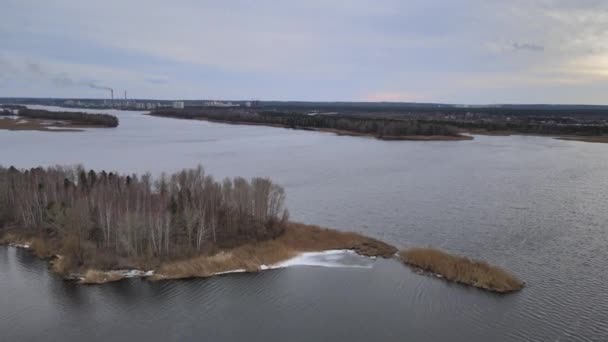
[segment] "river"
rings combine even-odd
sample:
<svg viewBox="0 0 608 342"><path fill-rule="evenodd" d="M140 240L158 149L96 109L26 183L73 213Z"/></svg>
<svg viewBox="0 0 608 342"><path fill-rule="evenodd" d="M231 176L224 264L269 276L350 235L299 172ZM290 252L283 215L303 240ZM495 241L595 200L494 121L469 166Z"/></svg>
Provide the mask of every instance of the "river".
<svg viewBox="0 0 608 342"><path fill-rule="evenodd" d="M517 136L500 137L476 136L473 141L441 142L387 141L325 133L256 126L243 126L145 116L140 112L107 111L120 117L120 126L115 129L88 129L84 132L0 131L0 164L25 168L41 165L82 164L88 168L128 172L150 172L155 175L201 164L217 178L232 176L267 176L285 187L292 220L364 233L400 247L433 246L502 266L528 283L524 291L503 297L416 274L392 260L378 260L368 268L299 266L253 274L231 274L209 279L152 283L136 279L94 287L77 286L49 273L45 263L14 247L0 247L0 340L127 341L205 340L214 341L372 341L608 341L608 145L556 140L545 137Z"/></svg>

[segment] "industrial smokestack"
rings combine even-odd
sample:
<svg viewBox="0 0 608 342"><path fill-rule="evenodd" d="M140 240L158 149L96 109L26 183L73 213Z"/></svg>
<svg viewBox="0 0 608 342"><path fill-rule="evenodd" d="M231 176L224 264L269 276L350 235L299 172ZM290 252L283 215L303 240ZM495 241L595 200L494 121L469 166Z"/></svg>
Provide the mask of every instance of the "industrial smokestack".
<svg viewBox="0 0 608 342"><path fill-rule="evenodd" d="M90 84L89 87L94 89L109 90L111 94L111 104L113 107L114 99L113 88L103 86L99 86L94 84Z"/></svg>

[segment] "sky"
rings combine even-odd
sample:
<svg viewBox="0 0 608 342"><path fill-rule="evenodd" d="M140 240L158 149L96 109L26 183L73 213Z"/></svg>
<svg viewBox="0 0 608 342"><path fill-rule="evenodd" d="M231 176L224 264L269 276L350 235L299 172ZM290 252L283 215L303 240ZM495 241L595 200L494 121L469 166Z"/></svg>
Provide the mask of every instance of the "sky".
<svg viewBox="0 0 608 342"><path fill-rule="evenodd" d="M71 0L3 0L0 4L0 97L104 98L109 94L98 87L111 87L121 94L126 90L131 98L180 99L433 102L471 104L517 103L608 104L608 0L370 0L244 1L167 0L93 1Z"/></svg>

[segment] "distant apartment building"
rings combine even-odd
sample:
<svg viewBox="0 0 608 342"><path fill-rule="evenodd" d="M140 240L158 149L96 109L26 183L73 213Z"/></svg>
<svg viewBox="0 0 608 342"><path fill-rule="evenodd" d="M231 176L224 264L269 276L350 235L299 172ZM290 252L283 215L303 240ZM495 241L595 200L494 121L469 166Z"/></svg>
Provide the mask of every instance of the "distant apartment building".
<svg viewBox="0 0 608 342"><path fill-rule="evenodd" d="M206 101L204 105L208 107L236 107L240 106L238 104L234 104L230 101L226 102L218 101Z"/></svg>
<svg viewBox="0 0 608 342"><path fill-rule="evenodd" d="M175 109L184 109L184 102L182 101L175 101L177 102L173 102L172 107Z"/></svg>

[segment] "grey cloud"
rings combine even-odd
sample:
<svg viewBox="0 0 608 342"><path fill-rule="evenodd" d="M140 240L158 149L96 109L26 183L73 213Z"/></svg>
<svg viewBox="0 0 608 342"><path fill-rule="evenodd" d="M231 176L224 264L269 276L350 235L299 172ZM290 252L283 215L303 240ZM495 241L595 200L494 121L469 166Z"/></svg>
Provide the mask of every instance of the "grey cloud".
<svg viewBox="0 0 608 342"><path fill-rule="evenodd" d="M522 43L516 42L512 44L513 49L515 50L522 51L539 52L543 52L544 50L544 46L535 44L527 43Z"/></svg>
<svg viewBox="0 0 608 342"><path fill-rule="evenodd" d="M153 84L167 84L169 81L167 79L157 78L149 78L145 79L145 82Z"/></svg>
<svg viewBox="0 0 608 342"><path fill-rule="evenodd" d="M76 87L84 87L96 82L88 79L77 79L73 77L65 71L59 72L54 72L43 64L35 62L27 61L24 65L21 71L27 75L37 78L45 79L51 82L54 86L63 88Z"/></svg>
<svg viewBox="0 0 608 342"><path fill-rule="evenodd" d="M0 78L8 77L11 75L15 73L16 69L12 63L1 57L0 58Z"/></svg>
<svg viewBox="0 0 608 342"><path fill-rule="evenodd" d="M46 76L49 74L48 73L40 64L31 62L27 62L25 67L28 72L34 75L42 76Z"/></svg>
<svg viewBox="0 0 608 342"><path fill-rule="evenodd" d="M53 76L52 78L52 82L58 86L65 87L69 87L74 86L78 83L71 78L70 78L68 74L63 72Z"/></svg>

